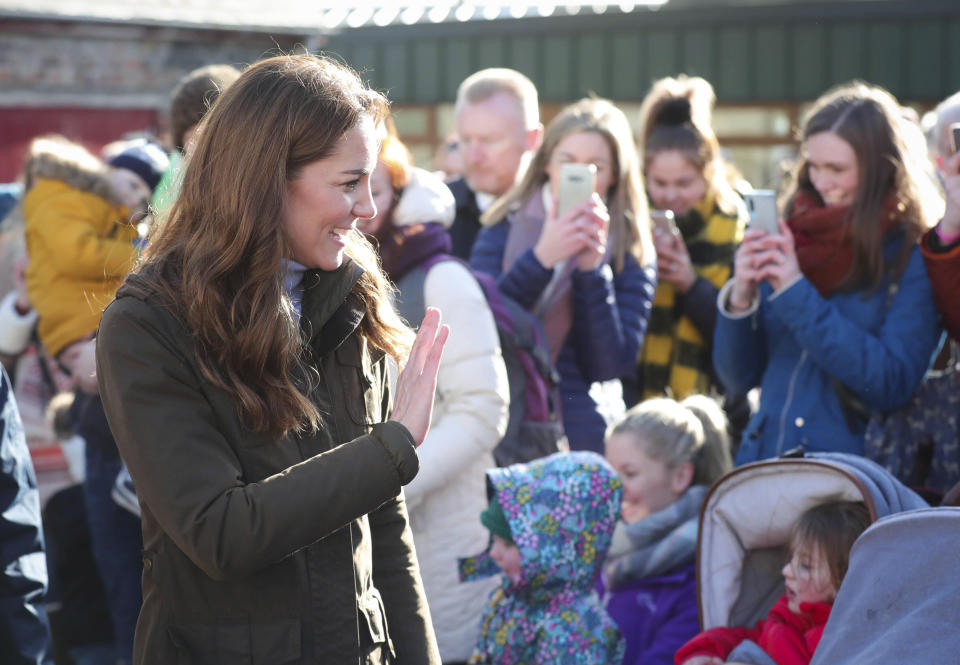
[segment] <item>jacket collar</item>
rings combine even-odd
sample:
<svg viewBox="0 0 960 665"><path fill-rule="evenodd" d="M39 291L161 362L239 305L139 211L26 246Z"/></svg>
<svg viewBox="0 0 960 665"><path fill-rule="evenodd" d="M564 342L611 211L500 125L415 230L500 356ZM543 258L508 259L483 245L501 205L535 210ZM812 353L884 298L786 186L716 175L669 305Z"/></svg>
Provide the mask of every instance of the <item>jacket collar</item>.
<svg viewBox="0 0 960 665"><path fill-rule="evenodd" d="M363 268L346 256L342 265L334 271L308 270L304 277L304 291L302 303L301 328L306 338L317 353L322 356L337 348L357 327L365 314L366 310L361 297L353 292L353 288L364 272Z"/></svg>

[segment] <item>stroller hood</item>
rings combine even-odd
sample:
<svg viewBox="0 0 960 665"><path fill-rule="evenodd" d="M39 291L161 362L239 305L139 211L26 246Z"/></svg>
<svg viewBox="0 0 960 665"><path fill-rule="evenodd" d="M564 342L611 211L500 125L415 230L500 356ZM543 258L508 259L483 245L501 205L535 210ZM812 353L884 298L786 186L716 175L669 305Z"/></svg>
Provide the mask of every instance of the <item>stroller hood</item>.
<svg viewBox="0 0 960 665"><path fill-rule="evenodd" d="M733 470L714 484L707 496L702 509L698 539L697 573L701 623L704 629L720 626L751 625L766 614L783 591L783 581L780 571L786 560L786 550L792 525L804 511L816 504L833 500L864 501L873 520L898 512L928 507L921 497L903 485L879 465L859 456L840 453L814 453L801 458L782 458L753 463Z"/></svg>
<svg viewBox="0 0 960 665"><path fill-rule="evenodd" d="M960 508L927 508L898 514L879 520L863 533L852 549L849 567L811 665L876 665L892 663L940 663L957 662L957 643L955 639L957 617L960 617L960 578L955 573L957 552L960 548Z"/></svg>

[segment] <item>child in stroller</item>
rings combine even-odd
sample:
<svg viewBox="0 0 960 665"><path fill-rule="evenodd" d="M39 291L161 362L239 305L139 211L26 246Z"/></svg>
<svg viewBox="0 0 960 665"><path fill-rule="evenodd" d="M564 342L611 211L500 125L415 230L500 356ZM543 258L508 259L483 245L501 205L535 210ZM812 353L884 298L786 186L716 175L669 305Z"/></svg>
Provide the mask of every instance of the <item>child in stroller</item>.
<svg viewBox="0 0 960 665"><path fill-rule="evenodd" d="M739 650L755 650L754 645L743 645L745 641L753 642L779 665L808 665L821 636L839 587L847 568L850 551L854 542L869 524L870 516L864 502L833 501L816 505L804 512L794 526L791 538L791 558L782 571L785 581L785 592L767 616L752 629L744 627L713 628L696 636L680 649L675 656L675 665L719 665L728 657L735 661Z"/></svg>
<svg viewBox="0 0 960 665"><path fill-rule="evenodd" d="M765 618L784 593L783 567L789 556L791 528L805 511L816 505L833 501L863 502L869 514L869 522L902 511L926 507L926 502L874 462L855 455L835 453L815 453L804 455L763 461L736 468L715 483L706 496L700 519L697 548L697 590L701 630L731 626L750 626ZM750 655L730 654L752 665L772 665L777 662L757 647Z"/></svg>

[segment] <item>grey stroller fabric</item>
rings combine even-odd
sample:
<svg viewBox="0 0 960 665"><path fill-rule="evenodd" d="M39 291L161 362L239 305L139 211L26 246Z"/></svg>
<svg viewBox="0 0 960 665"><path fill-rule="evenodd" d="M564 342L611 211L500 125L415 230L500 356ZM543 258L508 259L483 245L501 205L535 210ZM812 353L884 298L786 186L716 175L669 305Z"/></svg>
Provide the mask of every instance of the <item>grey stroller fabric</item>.
<svg viewBox="0 0 960 665"><path fill-rule="evenodd" d="M901 483L885 469L873 461L857 455L842 453L808 453L804 458L830 462L846 467L855 472L860 478L873 498L878 518L904 511L930 507L920 496Z"/></svg>
<svg viewBox="0 0 960 665"><path fill-rule="evenodd" d="M778 665L756 642L749 640L745 640L729 653L725 662L732 663L741 663L747 665Z"/></svg>
<svg viewBox="0 0 960 665"><path fill-rule="evenodd" d="M957 621L960 616L960 575L956 575L957 553L960 549L960 508L928 508L899 513L877 521L857 540L851 554L850 565L811 665L888 665L892 663L958 663Z"/></svg>

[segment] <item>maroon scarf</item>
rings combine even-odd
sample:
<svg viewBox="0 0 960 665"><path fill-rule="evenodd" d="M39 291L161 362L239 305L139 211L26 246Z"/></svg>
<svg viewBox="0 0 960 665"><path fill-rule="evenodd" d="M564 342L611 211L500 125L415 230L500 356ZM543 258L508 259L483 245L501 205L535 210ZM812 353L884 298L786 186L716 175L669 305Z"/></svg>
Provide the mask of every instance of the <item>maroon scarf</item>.
<svg viewBox="0 0 960 665"><path fill-rule="evenodd" d="M801 191L796 194L793 204L793 215L786 221L793 234L798 261L802 272L824 297L829 296L849 274L854 256L854 246L849 216L851 207L847 205L822 206L808 194ZM901 222L901 213L895 197L888 197L884 203L881 223L884 235Z"/></svg>

